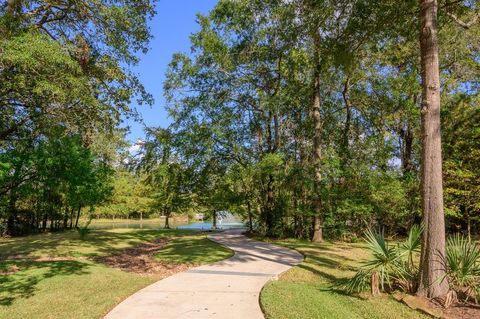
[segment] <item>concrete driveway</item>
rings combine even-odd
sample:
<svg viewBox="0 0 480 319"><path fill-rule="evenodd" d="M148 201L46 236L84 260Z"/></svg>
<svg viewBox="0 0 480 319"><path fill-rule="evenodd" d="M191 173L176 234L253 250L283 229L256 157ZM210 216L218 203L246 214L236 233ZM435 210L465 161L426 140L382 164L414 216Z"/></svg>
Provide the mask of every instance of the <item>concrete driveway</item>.
<svg viewBox="0 0 480 319"><path fill-rule="evenodd" d="M251 240L242 235L237 231L233 230L221 233L217 233L207 236L212 240L232 249L236 254L232 257L223 261L208 265L197 267L161 280L139 291L125 300L113 309L105 318L112 319L126 319L130 318L147 319L153 318L170 319L195 319L210 318L233 319L251 319L264 318L259 303L259 294L264 284L303 260L303 256L296 251L270 244Z"/></svg>

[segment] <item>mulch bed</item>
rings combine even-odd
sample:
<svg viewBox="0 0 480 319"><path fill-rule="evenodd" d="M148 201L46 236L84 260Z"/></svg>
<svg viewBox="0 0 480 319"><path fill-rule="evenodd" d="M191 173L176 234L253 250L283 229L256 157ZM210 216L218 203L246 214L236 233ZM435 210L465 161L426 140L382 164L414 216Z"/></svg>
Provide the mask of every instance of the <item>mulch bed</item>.
<svg viewBox="0 0 480 319"><path fill-rule="evenodd" d="M480 318L480 307L474 304L462 302L457 302L447 308L444 308L440 305L433 303L435 307L441 309L443 313L443 318L448 319L476 319Z"/></svg>
<svg viewBox="0 0 480 319"><path fill-rule="evenodd" d="M27 260L43 262L60 261L90 260L125 271L145 275L159 275L165 277L185 270L194 266L193 264L178 264L162 262L154 258L155 253L162 249L169 241L169 239L163 238L129 248L125 249L107 256L80 257L62 256L44 256L40 257L32 256L26 256L22 254L14 254L2 259L15 261L18 260ZM20 270L18 266L13 266L6 270L0 271L0 275L10 275Z"/></svg>
<svg viewBox="0 0 480 319"><path fill-rule="evenodd" d="M400 294L398 295L394 295L394 298L404 303L411 308L425 313L435 318L450 319L475 319L480 318L480 307L474 304L462 302L457 302L451 305L445 309L441 303L434 300L430 300L425 298L411 295L406 295Z"/></svg>
<svg viewBox="0 0 480 319"><path fill-rule="evenodd" d="M157 240L126 249L108 256L97 256L90 258L94 261L129 272L133 272L138 274L147 275L156 274L154 275L168 276L178 272L180 272L192 267L192 265L167 263L154 259L154 254L163 248L170 241L167 239L159 239Z"/></svg>

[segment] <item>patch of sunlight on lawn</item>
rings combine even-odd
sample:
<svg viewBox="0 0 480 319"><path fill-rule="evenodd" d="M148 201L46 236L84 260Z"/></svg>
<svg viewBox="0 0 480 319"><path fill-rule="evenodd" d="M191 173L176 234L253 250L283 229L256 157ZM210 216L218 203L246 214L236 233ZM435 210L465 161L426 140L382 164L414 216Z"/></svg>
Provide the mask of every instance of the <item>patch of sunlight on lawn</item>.
<svg viewBox="0 0 480 319"><path fill-rule="evenodd" d="M136 291L158 279L152 276L143 276L125 272L112 268L86 261L18 261L2 263L2 268L16 268L17 272L13 274L0 276L0 318L18 319L31 318L101 318L119 302Z"/></svg>
<svg viewBox="0 0 480 319"><path fill-rule="evenodd" d="M185 237L178 238L169 243L160 251L155 256L155 258L162 261L172 263L193 264L198 265L210 263L222 260L233 256L233 251L210 240L204 236L200 239L192 236L183 236Z"/></svg>

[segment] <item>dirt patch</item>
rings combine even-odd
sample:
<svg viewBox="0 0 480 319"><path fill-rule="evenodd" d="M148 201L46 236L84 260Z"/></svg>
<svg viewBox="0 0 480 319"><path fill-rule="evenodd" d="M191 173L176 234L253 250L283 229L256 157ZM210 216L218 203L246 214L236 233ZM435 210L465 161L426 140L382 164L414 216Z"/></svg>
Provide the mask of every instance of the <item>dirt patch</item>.
<svg viewBox="0 0 480 319"><path fill-rule="evenodd" d="M417 310L424 312L435 318L450 319L473 319L480 318L480 308L478 305L467 303L461 302L457 302L446 308L443 307L440 302L416 296L408 295L394 295L394 298L404 303L411 308Z"/></svg>
<svg viewBox="0 0 480 319"><path fill-rule="evenodd" d="M170 241L167 239L159 239L157 240L126 249L114 254L106 256L97 256L90 258L93 260L100 263L129 272L132 272L145 275L154 274L156 275L167 276L180 272L192 267L192 265L180 264L174 264L162 262L154 259L154 254L164 247Z"/></svg>
<svg viewBox="0 0 480 319"><path fill-rule="evenodd" d="M462 302L458 302L445 309L440 305L433 303L434 307L437 307L438 309L442 309L443 314L442 318L449 319L475 319L480 318L480 308L478 305L467 303Z"/></svg>

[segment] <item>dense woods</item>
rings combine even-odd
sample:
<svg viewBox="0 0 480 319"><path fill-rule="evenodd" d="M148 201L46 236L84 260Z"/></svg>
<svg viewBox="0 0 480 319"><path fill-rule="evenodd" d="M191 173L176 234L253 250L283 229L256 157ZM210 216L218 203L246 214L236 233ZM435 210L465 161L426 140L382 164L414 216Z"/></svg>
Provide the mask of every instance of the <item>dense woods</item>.
<svg viewBox="0 0 480 319"><path fill-rule="evenodd" d="M168 128L149 128L138 154L128 154L124 134L118 127L122 117L137 115L130 106L133 99L152 104L151 98L128 67L137 62L136 53L146 51L150 37L147 22L154 12L150 1L8 1L1 7L0 32L0 213L3 233L11 235L76 227L80 213L93 212L100 216L127 216L133 212L153 212L167 216L178 212L199 211L215 216L219 211L229 210L244 218L250 230L272 237L293 237L321 241L327 239L357 240L368 229L381 229L390 236L404 236L414 224L424 223L421 293L431 297L446 294L448 283L434 284L445 250L445 231L477 235L480 227L480 128L479 89L480 67L480 31L478 3L470 0L375 1L367 0L316 1L312 0L274 1L254 0L220 1L208 15L198 15L199 31L191 35L191 52L173 55L164 85L167 108L174 123Z"/></svg>
<svg viewBox="0 0 480 319"><path fill-rule="evenodd" d="M476 8L472 2L440 3L438 30L440 78L436 83L437 102L427 98L432 86L428 77L422 81L422 57L431 58L432 53L420 39L420 8L417 2L327 1L292 1L287 3L272 1L221 1L208 16L198 16L201 30L192 36L191 54L178 53L172 60L165 88L179 160L187 167L194 167L194 175L220 174L224 182L216 182L224 190L225 183L236 196L230 198L237 209L251 215L257 229L273 236L293 236L316 239L357 237L367 228L382 227L388 234L401 234L422 219L421 182L422 153L425 162L431 158L429 145L421 145L434 133L439 144L440 94L442 102L442 127L445 170L447 228L452 231L477 230L478 201L469 201L466 193L475 188L479 171L450 148L461 140L469 154L478 149L478 98L478 26L473 24L467 28L458 22L476 18ZM424 175L428 178L435 174L432 185L441 187L441 153L436 154L437 159ZM441 203L431 209L443 216ZM421 115L431 112L436 118L431 120ZM458 189L458 177L467 191ZM435 105L432 111L426 111L428 102ZM470 211L472 219L464 219L465 211ZM442 199L441 188L434 198ZM463 131L473 135L462 139ZM440 145L435 143L434 150L440 152Z"/></svg>

